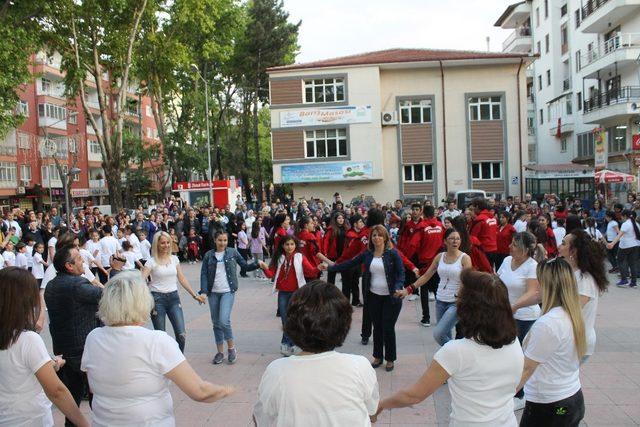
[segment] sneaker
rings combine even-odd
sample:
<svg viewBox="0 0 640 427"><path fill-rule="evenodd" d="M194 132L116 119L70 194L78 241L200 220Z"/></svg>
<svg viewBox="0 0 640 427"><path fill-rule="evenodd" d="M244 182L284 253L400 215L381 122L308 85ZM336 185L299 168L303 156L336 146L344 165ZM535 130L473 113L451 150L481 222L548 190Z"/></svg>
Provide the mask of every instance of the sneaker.
<svg viewBox="0 0 640 427"><path fill-rule="evenodd" d="M623 279L616 283L616 286L621 287L628 287L629 283L627 279Z"/></svg>
<svg viewBox="0 0 640 427"><path fill-rule="evenodd" d="M429 295L429 301L435 301L435 295L432 293L427 294Z"/></svg>
<svg viewBox="0 0 640 427"><path fill-rule="evenodd" d="M526 402L525 398L521 398L515 397L513 398L514 406L514 411L518 411L524 409Z"/></svg>
<svg viewBox="0 0 640 427"><path fill-rule="evenodd" d="M368 345L369 339L368 337L362 337L361 342L362 345Z"/></svg>
<svg viewBox="0 0 640 427"><path fill-rule="evenodd" d="M223 362L224 358L224 354L220 352L214 356L214 357L212 361L213 364L220 364Z"/></svg>
<svg viewBox="0 0 640 427"><path fill-rule="evenodd" d="M409 294L408 301L414 301L418 299L418 295L412 294L410 296Z"/></svg>
<svg viewBox="0 0 640 427"><path fill-rule="evenodd" d="M236 362L237 358L237 352L235 348L232 348L228 350L228 357L227 359L229 364L233 364Z"/></svg>
<svg viewBox="0 0 640 427"><path fill-rule="evenodd" d="M293 353L292 347L291 347L288 345L283 343L280 348L280 352L283 356L288 357L292 355Z"/></svg>
<svg viewBox="0 0 640 427"><path fill-rule="evenodd" d="M629 288L634 289L638 288L637 287L637 283L635 282L630 282L629 287Z"/></svg>
<svg viewBox="0 0 640 427"><path fill-rule="evenodd" d="M430 321L425 319L421 320L420 324L424 327L430 327L431 325Z"/></svg>

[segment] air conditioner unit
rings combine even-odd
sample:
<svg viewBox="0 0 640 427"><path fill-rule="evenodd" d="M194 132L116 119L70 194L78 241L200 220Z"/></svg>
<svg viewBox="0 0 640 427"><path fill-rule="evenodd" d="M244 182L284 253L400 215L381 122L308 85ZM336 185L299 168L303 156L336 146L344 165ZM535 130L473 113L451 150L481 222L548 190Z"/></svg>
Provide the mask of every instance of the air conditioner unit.
<svg viewBox="0 0 640 427"><path fill-rule="evenodd" d="M397 125L398 123L397 111L386 111L381 113L381 122L383 126Z"/></svg>
<svg viewBox="0 0 640 427"><path fill-rule="evenodd" d="M26 190L25 192L25 188L24 186L21 186L17 187L17 194L21 194L19 195L25 194Z"/></svg>

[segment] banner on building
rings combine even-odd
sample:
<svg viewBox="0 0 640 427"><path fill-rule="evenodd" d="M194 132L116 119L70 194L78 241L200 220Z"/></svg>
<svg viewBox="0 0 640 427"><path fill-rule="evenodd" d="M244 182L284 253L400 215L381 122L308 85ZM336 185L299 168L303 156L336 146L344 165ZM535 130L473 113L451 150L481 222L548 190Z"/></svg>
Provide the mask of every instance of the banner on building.
<svg viewBox="0 0 640 427"><path fill-rule="evenodd" d="M302 183L317 182L340 181L367 180L373 178L373 169L371 160L362 162L346 162L324 163L313 163L302 165L284 165L281 169L282 183Z"/></svg>
<svg viewBox="0 0 640 427"><path fill-rule="evenodd" d="M607 145L605 129L603 128L597 128L593 130L594 138L594 168L597 170L606 168L607 164Z"/></svg>
<svg viewBox="0 0 640 427"><path fill-rule="evenodd" d="M640 134L635 134L633 135L632 136L632 150L640 150Z"/></svg>
<svg viewBox="0 0 640 427"><path fill-rule="evenodd" d="M341 106L337 107L333 107L306 109L280 112L280 127L284 128L289 127L312 126L316 126L340 124L368 123L372 122L371 106Z"/></svg>

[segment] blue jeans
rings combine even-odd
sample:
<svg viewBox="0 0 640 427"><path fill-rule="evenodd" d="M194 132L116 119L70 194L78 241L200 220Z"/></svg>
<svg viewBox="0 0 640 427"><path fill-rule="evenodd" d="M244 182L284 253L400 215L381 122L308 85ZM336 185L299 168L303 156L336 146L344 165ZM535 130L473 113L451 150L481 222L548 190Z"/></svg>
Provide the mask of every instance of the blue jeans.
<svg viewBox="0 0 640 427"><path fill-rule="evenodd" d="M433 332L434 338L439 345L442 346L452 339L451 332L452 328L458 323L457 314L456 302L447 302L436 300L436 305L435 303L437 324Z"/></svg>
<svg viewBox="0 0 640 427"><path fill-rule="evenodd" d="M535 320L521 320L515 319L516 324L517 328L517 337L521 346L527 334L535 322ZM524 387L514 396L521 398L524 396Z"/></svg>
<svg viewBox="0 0 640 427"><path fill-rule="evenodd" d="M278 307L280 314L281 321L283 326L283 333L281 341L281 344L285 344L289 346L293 346L294 344L284 331L284 327L286 323L287 315L287 309L293 292L279 291L278 294Z"/></svg>
<svg viewBox="0 0 640 427"><path fill-rule="evenodd" d="M165 331L165 315L168 316L174 332L175 337L181 351L184 352L186 341L186 331L184 317L178 292L177 290L169 293L151 292L154 299L155 305L151 313L151 319L155 330L160 330Z"/></svg>
<svg viewBox="0 0 640 427"><path fill-rule="evenodd" d="M233 336L230 319L232 309L235 297L235 293L229 292L219 293L211 292L208 296L209 305L213 327L215 340L216 344L221 344L225 341L233 340Z"/></svg>

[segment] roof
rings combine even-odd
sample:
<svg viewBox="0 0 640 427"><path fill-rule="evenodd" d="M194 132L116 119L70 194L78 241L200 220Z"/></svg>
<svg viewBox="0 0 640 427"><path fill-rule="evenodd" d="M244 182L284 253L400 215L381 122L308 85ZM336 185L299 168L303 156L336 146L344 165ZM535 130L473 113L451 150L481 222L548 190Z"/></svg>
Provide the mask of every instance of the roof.
<svg viewBox="0 0 640 427"><path fill-rule="evenodd" d="M394 48L389 49L358 54L311 62L272 67L267 69L268 72L287 71L292 70L364 65L399 63L444 61L463 60L486 59L515 59L532 57L525 53L514 53L492 52L449 50L427 49L416 49Z"/></svg>
<svg viewBox="0 0 640 427"><path fill-rule="evenodd" d="M526 3L526 1L523 1L509 5L503 13L494 24L494 26L499 27L501 27L504 21L512 12L515 8L522 4Z"/></svg>
<svg viewBox="0 0 640 427"><path fill-rule="evenodd" d="M525 166L525 169L534 171L555 172L582 171L586 170L589 171L593 171L592 167L586 165L571 163L567 163L565 164L553 164L533 165L529 165Z"/></svg>

